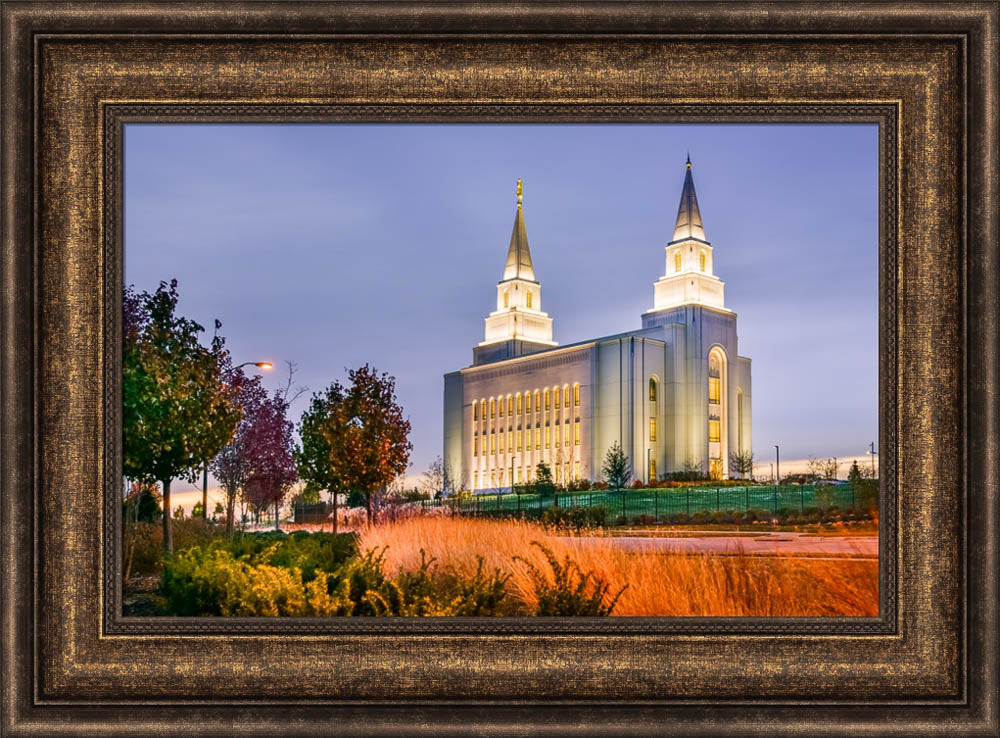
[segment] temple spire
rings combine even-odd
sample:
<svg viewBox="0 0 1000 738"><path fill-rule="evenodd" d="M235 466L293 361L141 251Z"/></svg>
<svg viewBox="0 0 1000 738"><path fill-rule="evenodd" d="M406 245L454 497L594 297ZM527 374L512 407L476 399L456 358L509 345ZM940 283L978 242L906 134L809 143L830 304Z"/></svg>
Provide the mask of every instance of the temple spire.
<svg viewBox="0 0 1000 738"><path fill-rule="evenodd" d="M522 180L518 178L516 188L516 213L503 277L504 281L512 279L522 279L534 281L535 279L528 241L522 213Z"/></svg>
<svg viewBox="0 0 1000 738"><path fill-rule="evenodd" d="M707 241L703 227L694 186L691 166L690 155L688 155L686 163L686 171L672 243L689 238Z"/></svg>

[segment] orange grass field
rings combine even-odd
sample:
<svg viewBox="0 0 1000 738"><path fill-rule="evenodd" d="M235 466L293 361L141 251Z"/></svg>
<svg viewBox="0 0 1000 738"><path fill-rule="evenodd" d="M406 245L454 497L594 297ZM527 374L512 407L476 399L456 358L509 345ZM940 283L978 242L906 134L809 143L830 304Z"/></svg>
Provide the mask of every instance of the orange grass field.
<svg viewBox="0 0 1000 738"><path fill-rule="evenodd" d="M475 573L478 554L484 558L487 571L498 568L511 574L508 591L531 607L536 601L532 580L525 565L512 559L519 555L549 573L544 556L531 542L538 541L549 547L561 562L566 554L585 572L590 571L610 584L611 596L628 584L612 614L616 616L876 616L878 608L878 561L873 558L809 559L778 555L724 555L709 553L673 553L624 551L605 538L549 530L538 524L524 521L437 517L418 517L364 529L359 542L361 550L385 548L386 569L391 572L419 568L422 549L442 567L451 566L467 575Z"/></svg>

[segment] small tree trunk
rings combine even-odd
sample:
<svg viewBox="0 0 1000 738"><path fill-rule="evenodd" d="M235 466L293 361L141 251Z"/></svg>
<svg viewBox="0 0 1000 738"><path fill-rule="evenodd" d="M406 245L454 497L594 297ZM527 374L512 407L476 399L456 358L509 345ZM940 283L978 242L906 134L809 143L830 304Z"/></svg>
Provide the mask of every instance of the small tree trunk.
<svg viewBox="0 0 1000 738"><path fill-rule="evenodd" d="M338 532L338 495L336 491L332 492L333 502L333 533L335 536Z"/></svg>
<svg viewBox="0 0 1000 738"><path fill-rule="evenodd" d="M171 521L172 513L170 506L170 489L171 479L166 479L162 481L163 489L163 539L162 543L164 551L168 553L172 553L173 549Z"/></svg>
<svg viewBox="0 0 1000 738"><path fill-rule="evenodd" d="M280 531L279 503L279 501L275 500L275 529Z"/></svg>
<svg viewBox="0 0 1000 738"><path fill-rule="evenodd" d="M227 518L226 531L227 537L233 537L234 528L235 504L236 499L234 494L227 494L227 512L226 514Z"/></svg>

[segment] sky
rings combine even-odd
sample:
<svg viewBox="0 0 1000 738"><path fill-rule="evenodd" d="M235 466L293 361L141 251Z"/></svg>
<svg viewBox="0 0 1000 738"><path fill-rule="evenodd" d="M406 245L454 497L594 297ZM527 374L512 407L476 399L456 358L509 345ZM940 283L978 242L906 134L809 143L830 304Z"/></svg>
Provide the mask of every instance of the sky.
<svg viewBox="0 0 1000 738"><path fill-rule="evenodd" d="M873 124L535 124L127 124L125 134L125 283L152 292L161 280L178 279L181 313L210 328L217 317L235 362L268 360L277 366L264 380L272 390L286 382L285 361L297 364L294 382L309 388L289 412L296 423L310 396L365 362L397 377L397 397L412 425L411 475L419 476L442 450L443 374L472 364L472 348L483 339L484 317L496 307L496 283L501 279L514 216L516 179L523 179L523 211L543 308L554 320L554 339L562 345L640 328L640 315L653 306L653 283L665 272L665 244L671 240L688 152L706 235L714 247L714 271L725 283L727 306L738 314L739 354L752 358L753 448L758 460L771 458L778 443L782 459L862 455L877 436L877 127Z"/></svg>

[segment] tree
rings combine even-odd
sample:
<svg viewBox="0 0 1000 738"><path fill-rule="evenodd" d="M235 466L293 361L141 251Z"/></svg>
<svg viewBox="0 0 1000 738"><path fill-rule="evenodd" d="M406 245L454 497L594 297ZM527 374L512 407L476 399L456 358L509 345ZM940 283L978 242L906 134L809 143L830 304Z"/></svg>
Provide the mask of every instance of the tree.
<svg viewBox="0 0 1000 738"><path fill-rule="evenodd" d="M553 476L551 469L547 463L543 461L537 464L534 484L535 492L543 498L554 494L556 488L554 483Z"/></svg>
<svg viewBox="0 0 1000 738"><path fill-rule="evenodd" d="M338 492L347 491L343 481L335 474L331 461L332 446L324 433L325 426L335 423L346 411L343 406L346 401L346 389L336 380L324 392L313 394L309 407L302 413L298 428L300 444L295 453L295 458L300 478L305 482L305 490L312 492L329 491L333 501L333 532L337 533L338 519L337 502Z"/></svg>
<svg viewBox="0 0 1000 738"><path fill-rule="evenodd" d="M410 426L395 398L395 379L386 373L380 374L367 364L348 373L350 386L346 388L335 381L323 395L313 398L311 427L306 427L303 419L302 454L307 462L315 462L315 468L300 473L306 478L318 478L337 488L359 493L364 500L370 525L376 522L379 495L408 467L412 446L408 440ZM325 465L322 460L323 444L328 448ZM306 455L307 431L312 452Z"/></svg>
<svg viewBox="0 0 1000 738"><path fill-rule="evenodd" d="M609 486L617 491L624 487L627 487L631 479L629 459L624 453L619 443L616 441L607 452L602 468L602 472Z"/></svg>
<svg viewBox="0 0 1000 738"><path fill-rule="evenodd" d="M431 463L428 468L423 474L422 486L429 495L431 499L445 496L446 484L448 480L443 460L441 456L437 456Z"/></svg>
<svg viewBox="0 0 1000 738"><path fill-rule="evenodd" d="M211 459L231 440L242 414L236 399L237 390L223 381L222 371L227 359L223 339L214 336L209 347L202 346L197 339L204 327L175 313L178 300L177 281L168 283L161 282L155 293L136 293L131 287L125 290L123 325L123 472L130 480L161 481L164 510L170 510L170 483L177 477L194 483L207 458ZM167 513L163 518L163 548L172 552L171 516Z"/></svg>
<svg viewBox="0 0 1000 738"><path fill-rule="evenodd" d="M267 400L267 394L258 376L248 377L239 368L229 371L229 383L238 389L237 401L242 410L242 418L232 439L219 453L212 462L211 469L226 497L226 533L230 536L234 533L235 505L238 498L243 492L250 470L248 436L249 430L259 409Z"/></svg>
<svg viewBox="0 0 1000 738"><path fill-rule="evenodd" d="M279 529L279 514L280 506L292 485L299 479L294 457L293 425L287 418L288 403L284 394L279 390L256 409L245 435L247 467L244 495L249 503L259 512L273 507L275 515L275 527Z"/></svg>
<svg viewBox="0 0 1000 738"><path fill-rule="evenodd" d="M748 449L741 452L734 451L730 455L730 465L740 476L740 478L746 478L747 474L752 478L754 463L754 457L752 449Z"/></svg>
<svg viewBox="0 0 1000 738"><path fill-rule="evenodd" d="M705 478L705 474L703 468L703 461L700 459L690 455L685 461L683 466L683 470L686 480L691 481Z"/></svg>

